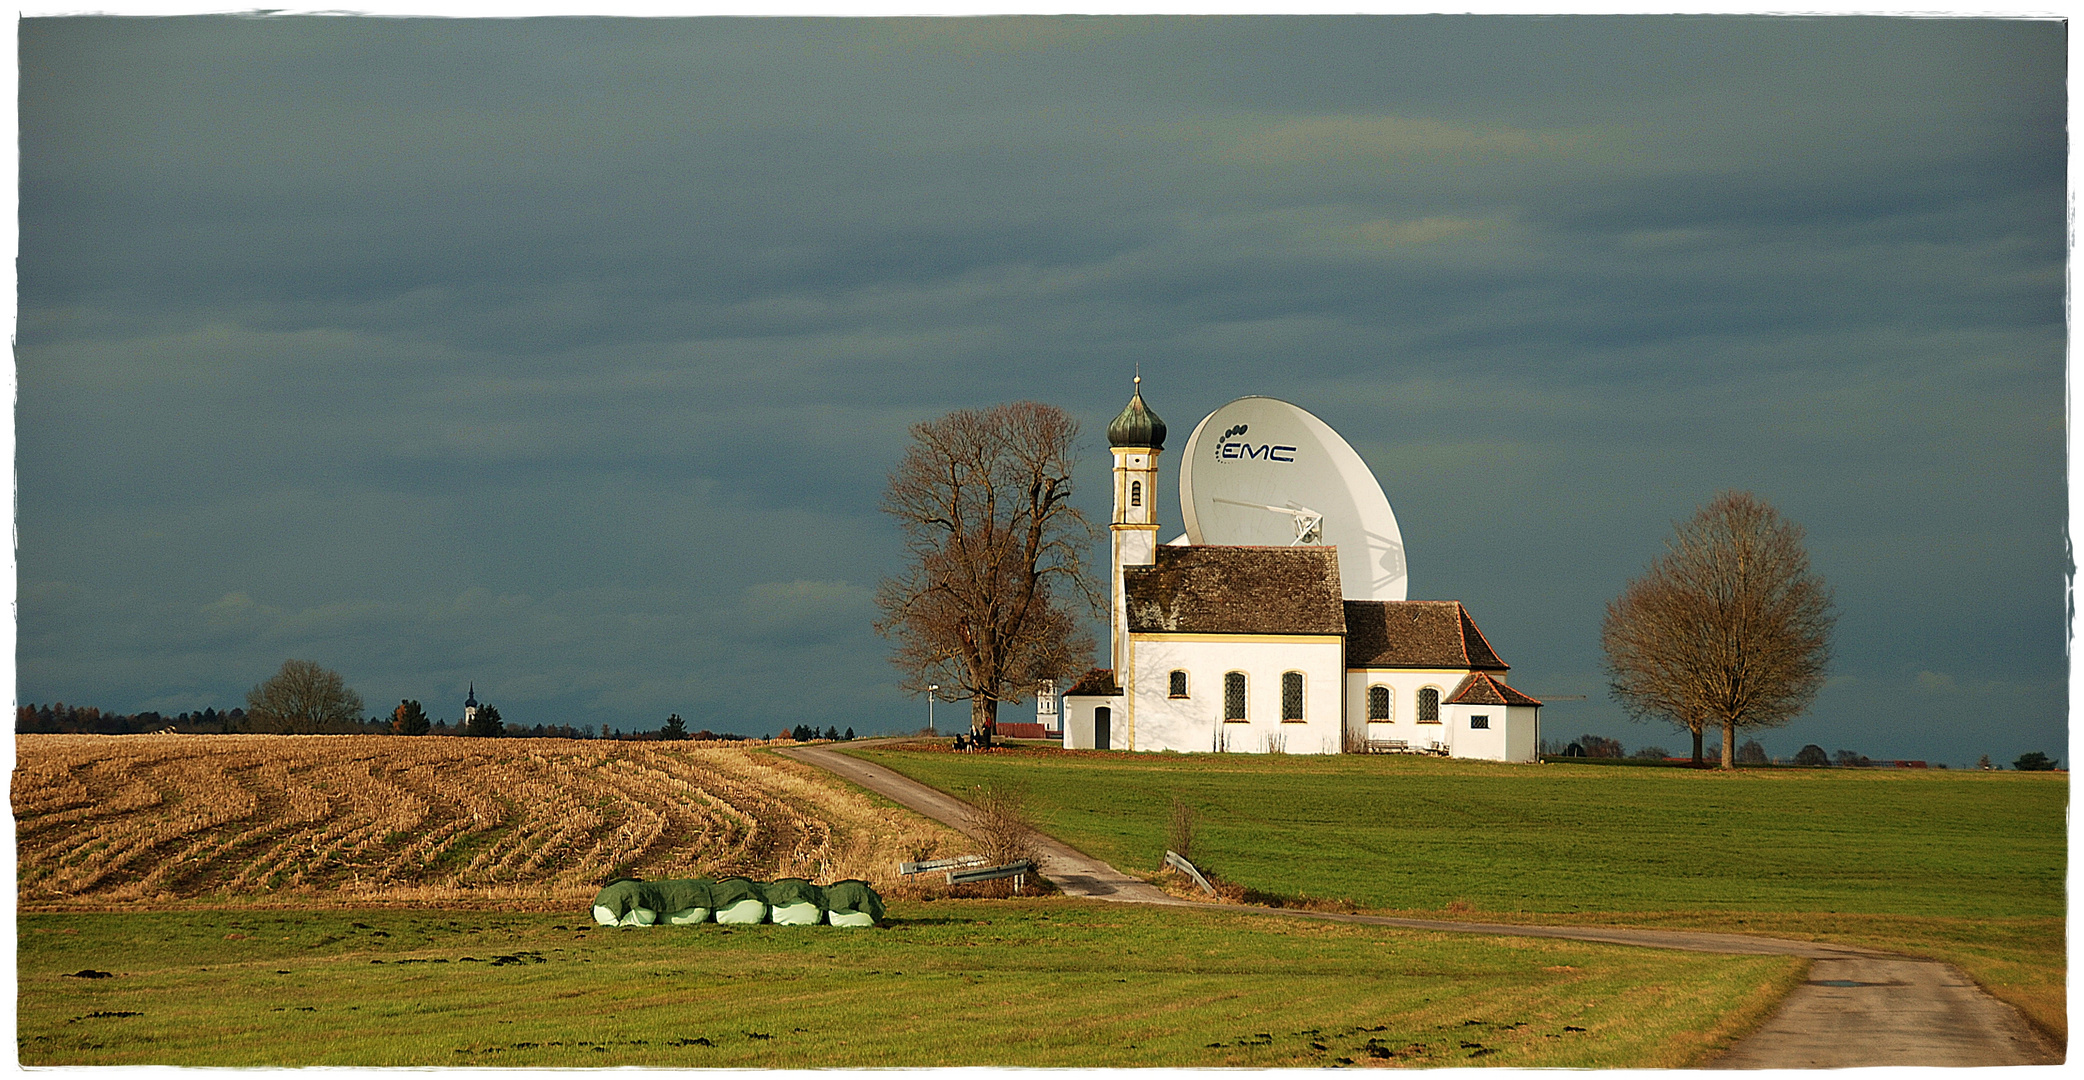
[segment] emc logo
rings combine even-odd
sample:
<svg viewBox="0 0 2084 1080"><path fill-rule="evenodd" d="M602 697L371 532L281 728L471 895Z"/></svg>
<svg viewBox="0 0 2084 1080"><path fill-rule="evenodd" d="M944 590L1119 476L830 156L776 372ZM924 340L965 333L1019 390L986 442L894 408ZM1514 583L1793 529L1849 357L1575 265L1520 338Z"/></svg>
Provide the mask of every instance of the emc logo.
<svg viewBox="0 0 2084 1080"><path fill-rule="evenodd" d="M1228 429L1219 440L1216 449L1218 460L1265 460L1279 462L1292 462L1297 448L1291 445L1269 444L1252 444L1235 438L1246 433L1248 425L1240 424Z"/></svg>

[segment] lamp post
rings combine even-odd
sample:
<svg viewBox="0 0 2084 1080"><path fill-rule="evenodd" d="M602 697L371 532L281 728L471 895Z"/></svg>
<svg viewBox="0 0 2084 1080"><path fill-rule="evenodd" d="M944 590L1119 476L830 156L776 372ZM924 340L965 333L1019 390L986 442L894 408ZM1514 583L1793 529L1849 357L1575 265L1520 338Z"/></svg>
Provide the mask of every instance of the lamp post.
<svg viewBox="0 0 2084 1080"><path fill-rule="evenodd" d="M937 735L933 719L934 703L939 688L938 684L929 684L929 727L930 735Z"/></svg>

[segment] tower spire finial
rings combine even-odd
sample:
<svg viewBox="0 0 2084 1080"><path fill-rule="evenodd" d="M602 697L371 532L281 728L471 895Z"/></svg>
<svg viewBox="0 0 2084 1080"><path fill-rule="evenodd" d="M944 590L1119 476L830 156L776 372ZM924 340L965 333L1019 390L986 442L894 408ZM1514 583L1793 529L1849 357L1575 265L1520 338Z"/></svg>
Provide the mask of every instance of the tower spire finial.
<svg viewBox="0 0 2084 1080"><path fill-rule="evenodd" d="M1133 446L1161 449L1166 429L1164 424L1140 397L1140 371L1134 376L1131 402L1108 426L1110 446Z"/></svg>

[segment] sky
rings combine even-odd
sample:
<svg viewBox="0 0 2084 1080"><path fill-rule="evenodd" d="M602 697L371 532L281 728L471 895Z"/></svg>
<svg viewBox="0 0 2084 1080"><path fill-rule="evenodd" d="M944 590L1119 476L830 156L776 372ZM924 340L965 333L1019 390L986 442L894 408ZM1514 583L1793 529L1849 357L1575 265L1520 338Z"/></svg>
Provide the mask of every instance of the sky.
<svg viewBox="0 0 2084 1080"><path fill-rule="evenodd" d="M1668 726L1630 721L1607 693L1598 636L1605 605L1660 552L1674 524L1725 489L1754 491L1799 525L1839 612L1830 682L1805 717L1755 736L1778 757L1806 745L1961 765L2041 750L2067 764L2066 53L2061 23L1983 18L1363 17L792 19L39 18L20 22L16 698L122 711L228 709L290 657L337 669L377 712L406 697L453 721L470 686L510 722L771 732L803 723L874 733L922 726L927 703L898 691L871 596L903 554L878 498L917 421L1021 399L1059 405L1084 425L1078 505L1106 520L1106 428L1140 370L1146 401L1170 426L1160 518L1178 532L1176 452L1200 417L1239 395L1275 395L1323 417L1368 461L1400 520L1414 598L1463 600L1524 691L1549 698L1543 733L1687 748Z"/></svg>

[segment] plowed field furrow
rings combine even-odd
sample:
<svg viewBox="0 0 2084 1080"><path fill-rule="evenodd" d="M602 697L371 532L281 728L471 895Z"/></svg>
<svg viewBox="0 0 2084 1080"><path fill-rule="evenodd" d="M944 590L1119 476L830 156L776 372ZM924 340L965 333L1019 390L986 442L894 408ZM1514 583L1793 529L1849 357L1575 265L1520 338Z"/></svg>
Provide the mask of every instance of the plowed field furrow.
<svg viewBox="0 0 2084 1080"><path fill-rule="evenodd" d="M960 844L937 825L882 809L854 791L806 779L800 766L749 745L347 736L120 736L28 735L18 737L12 804L17 826L18 901L25 911L229 899L293 905L463 901L554 908L582 905L614 873L642 876L864 877L888 889L895 864L925 840Z"/></svg>
<svg viewBox="0 0 2084 1080"><path fill-rule="evenodd" d="M223 781L222 771L206 760L166 760L146 763L140 770L148 774L143 782L155 787L160 797L117 820L100 823L95 830L106 843L91 862L91 877L65 883L71 889L89 889L100 883L129 882L126 886L113 889L120 894L140 896L156 894L164 868L174 864L179 852L194 846L191 838L250 812L250 802L237 799L215 799L211 795Z"/></svg>

